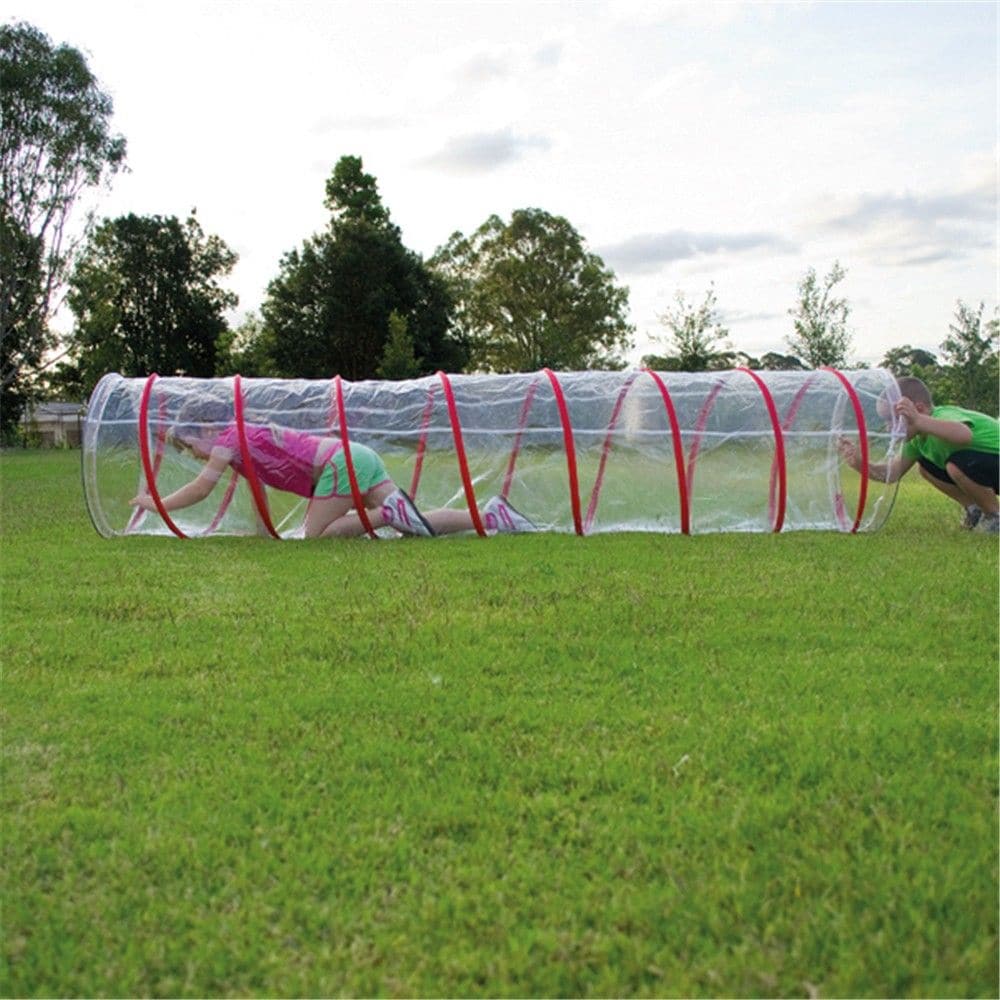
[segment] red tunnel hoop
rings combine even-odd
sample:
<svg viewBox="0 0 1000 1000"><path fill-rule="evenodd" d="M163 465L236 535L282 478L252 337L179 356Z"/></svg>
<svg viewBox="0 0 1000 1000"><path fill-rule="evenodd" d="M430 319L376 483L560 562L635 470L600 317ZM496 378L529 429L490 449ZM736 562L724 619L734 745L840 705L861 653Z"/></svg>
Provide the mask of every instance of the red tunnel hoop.
<svg viewBox="0 0 1000 1000"><path fill-rule="evenodd" d="M165 410L164 402L161 396L158 412L157 426L158 426L156 449L152 462L152 472L154 482L158 477L165 448L166 436L163 432L164 414ZM136 507L125 529L126 534L131 534L141 522L147 512L144 508ZM144 469L144 481L149 482ZM142 482L139 482L139 489L142 489Z"/></svg>
<svg viewBox="0 0 1000 1000"><path fill-rule="evenodd" d="M576 453L570 417L562 388L557 376L551 369L546 368L542 370L552 385L562 426L567 463L570 496L575 532L579 537L584 534L581 513Z"/></svg>
<svg viewBox="0 0 1000 1000"><path fill-rule="evenodd" d="M518 429L509 459L502 488L500 495L504 500L508 499L513 480L516 462L520 452L522 440L539 382L537 375L530 385L524 399L519 417Z"/></svg>
<svg viewBox="0 0 1000 1000"><path fill-rule="evenodd" d="M607 429L596 474L583 524L584 532L589 533L595 516L598 503L613 434L625 400L631 388L638 376L639 372L633 372L627 378L619 392L612 410Z"/></svg>
<svg viewBox="0 0 1000 1000"><path fill-rule="evenodd" d="M258 479L246 434L241 383L241 375L234 375L233 382L234 415L245 477L248 481L257 511L266 529L273 538L280 540L280 536L272 524L265 495Z"/></svg>
<svg viewBox="0 0 1000 1000"><path fill-rule="evenodd" d="M211 523L205 531L203 535L210 535L216 530L224 517L228 509L235 494L239 479L239 473L233 468L231 476L219 508Z"/></svg>
<svg viewBox="0 0 1000 1000"><path fill-rule="evenodd" d="M638 376L638 372L630 376L620 392L610 422L595 483L591 493L586 519L581 526L577 518L580 509L576 457L569 417L561 387L553 373L546 369L544 372L552 383L562 426L566 448L574 522L580 536L589 531L595 515L603 478L603 474L610 448L610 440L626 395ZM641 370L650 375L659 390L669 422L676 466L681 517L681 531L688 535L690 528L689 505L684 473L683 445L676 413L669 391L659 375L647 368ZM530 384L521 409L517 432L506 470L501 496L508 497L522 440L539 382L538 377Z"/></svg>
<svg viewBox="0 0 1000 1000"><path fill-rule="evenodd" d="M337 375L334 380L337 413L341 434L341 439L352 498L361 523L368 535L372 538L377 538L366 511L362 495L359 488L351 454L351 450L344 403L341 377Z"/></svg>
<svg viewBox="0 0 1000 1000"><path fill-rule="evenodd" d="M718 378L706 398L698 415L694 432L694 438L691 444L687 458L685 474L685 483L688 496L690 502L697 459L703 434L716 398L726 383L726 378Z"/></svg>
<svg viewBox="0 0 1000 1000"><path fill-rule="evenodd" d="M787 498L787 468L783 434L773 396L761 378L749 368L740 367L735 370L741 371L750 376L758 387L763 396L774 434L775 456L772 466L776 465L778 473L778 497L776 510L771 510L773 500L769 495L769 514L772 518L772 529L775 534L780 532L784 522Z"/></svg>
<svg viewBox="0 0 1000 1000"><path fill-rule="evenodd" d="M733 370L749 375L761 393L771 423L775 446L775 462L777 466L779 489L777 508L772 511L773 491L769 491L769 514L773 532L780 532L784 521L787 492L787 470L786 466L783 435L773 398L767 387L757 374L745 367L740 367ZM729 381L729 377L720 377L708 394L697 419L694 438L688 458L686 474L686 485L690 498L700 444L710 414L718 396Z"/></svg>
<svg viewBox="0 0 1000 1000"><path fill-rule="evenodd" d="M438 371L437 375L442 385L448 410L460 473L466 498L468 508L474 528L480 537L487 537L479 512L474 490L469 472L467 460L458 412L449 378L443 371Z"/></svg>
<svg viewBox="0 0 1000 1000"><path fill-rule="evenodd" d="M140 454L148 492L153 501L158 513L171 531L179 538L184 539L188 537L173 521L164 506L156 486L156 475L150 455L148 435L148 421L149 401L153 385L158 378L157 374L153 373L146 380L141 397L138 427Z"/></svg>
<svg viewBox="0 0 1000 1000"><path fill-rule="evenodd" d="M166 437L161 431L157 436L157 451L150 466L148 447L148 398L157 375L153 374L147 380L140 406L139 426L140 451L145 479L150 495L154 500L158 512L170 529L180 538L189 539L190 537L180 530L165 513L156 487L156 483L165 447ZM210 524L201 535L206 536L214 532L224 517L233 499L238 482L239 475L234 468L219 508ZM142 520L134 514L126 530L127 534ZM160 412L161 422L165 413L161 403Z"/></svg>
<svg viewBox="0 0 1000 1000"><path fill-rule="evenodd" d="M649 368L644 368L631 374L626 380L621 389L614 405L602 449L598 470L592 490L584 524L584 532L589 533L595 517L613 434L626 398L641 373L645 373L650 375L660 392L669 421L679 489L681 531L685 534L689 534L689 519L686 486L684 477L683 446L675 410L668 390L660 377Z"/></svg>
<svg viewBox="0 0 1000 1000"><path fill-rule="evenodd" d="M861 523L867 499L867 491L869 468L869 446L867 428L861 403L855 388L842 372L830 366L823 366L822 370L830 372L839 380L847 392L855 415L859 436L861 456L859 495L857 510L853 525L849 533L856 533Z"/></svg>
<svg viewBox="0 0 1000 1000"><path fill-rule="evenodd" d="M427 394L427 400L422 415L416 455L410 487L410 496L415 502L422 472L424 458L426 451L429 426L434 407L434 392L432 387Z"/></svg>
<svg viewBox="0 0 1000 1000"><path fill-rule="evenodd" d="M690 534L690 509L684 463L683 444L675 408L672 399L666 386L659 374L648 368L642 370L648 373L656 385L662 397L670 425L677 477L680 507L681 530L683 534Z"/></svg>

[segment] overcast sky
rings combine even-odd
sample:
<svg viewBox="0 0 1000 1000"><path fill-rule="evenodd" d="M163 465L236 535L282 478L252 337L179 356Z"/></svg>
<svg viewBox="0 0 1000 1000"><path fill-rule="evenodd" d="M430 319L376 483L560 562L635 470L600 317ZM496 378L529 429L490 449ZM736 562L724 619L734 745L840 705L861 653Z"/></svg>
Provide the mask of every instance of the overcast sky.
<svg viewBox="0 0 1000 1000"><path fill-rule="evenodd" d="M230 0L114 3L73 0L6 0L5 20L29 20L53 39L80 48L115 105L114 127L127 138L130 173L116 179L99 212L185 216L195 206L205 231L220 235L241 257L229 283L241 300L233 321L259 306L282 255L325 226L324 181L342 155L361 155L408 247L428 258L455 230L470 233L492 215L532 206L566 217L629 289L637 359L664 330L657 320L679 291L699 302L712 282L734 347L755 354L785 349L798 282L810 266L823 275L837 259L849 272L841 288L852 304L853 358L876 363L888 348L906 343L937 351L958 300L997 304L998 25L996 3L922 3L410 2L384 3Z"/></svg>

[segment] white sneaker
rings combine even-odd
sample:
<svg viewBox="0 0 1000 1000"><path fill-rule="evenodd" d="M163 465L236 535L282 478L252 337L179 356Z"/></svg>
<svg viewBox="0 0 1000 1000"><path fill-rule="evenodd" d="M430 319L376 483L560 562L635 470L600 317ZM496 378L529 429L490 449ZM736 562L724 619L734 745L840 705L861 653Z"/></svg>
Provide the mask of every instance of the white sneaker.
<svg viewBox="0 0 1000 1000"><path fill-rule="evenodd" d="M977 505L969 505L966 509L965 515L961 523L961 527L965 530L973 530L979 522L982 516L982 511Z"/></svg>
<svg viewBox="0 0 1000 1000"><path fill-rule="evenodd" d="M979 533L990 535L996 535L1000 534L1000 514L992 513L983 513L979 520L975 530Z"/></svg>
<svg viewBox="0 0 1000 1000"><path fill-rule="evenodd" d="M402 490L397 488L383 502L381 510L385 523L401 533L425 537L435 537L435 531L420 513L411 498Z"/></svg>
<svg viewBox="0 0 1000 1000"><path fill-rule="evenodd" d="M504 533L532 532L539 530L533 522L510 505L510 503L500 496L494 496L483 506L484 525L487 530Z"/></svg>

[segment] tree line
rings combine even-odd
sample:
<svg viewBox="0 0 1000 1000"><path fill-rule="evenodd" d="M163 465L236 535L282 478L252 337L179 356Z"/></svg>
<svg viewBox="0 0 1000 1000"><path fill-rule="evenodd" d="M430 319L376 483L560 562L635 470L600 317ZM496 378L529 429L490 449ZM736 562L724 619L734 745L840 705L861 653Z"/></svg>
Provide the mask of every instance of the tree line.
<svg viewBox="0 0 1000 1000"><path fill-rule="evenodd" d="M238 258L220 236L204 233L194 210L188 217L128 215L88 222L78 243L66 240L74 210L83 191L110 184L126 163L126 139L111 132L113 106L77 49L54 42L24 22L0 27L0 369L0 429L9 436L29 398L84 398L108 370L135 377L154 372L204 377L229 375L406 379L439 370L496 372L625 367L635 330L628 321L628 291L567 220L534 207L514 211L508 221L492 215L470 236L456 232L427 260L406 247L372 176L357 156L342 156L324 185L325 227L283 255L258 312L231 328L225 316L238 302L222 285ZM701 302L689 302L681 291L660 319L665 353L646 355L642 363L659 369L697 371L734 367L786 369L848 364L850 306L836 289L847 273L837 261L823 278L811 268L801 280L784 349L755 358L732 348L711 286ZM936 397L996 413L998 318L960 300L940 357L906 345L889 351L882 363L897 373L916 373L929 382ZM51 328L52 316L64 304L74 319L70 334L60 339Z"/></svg>

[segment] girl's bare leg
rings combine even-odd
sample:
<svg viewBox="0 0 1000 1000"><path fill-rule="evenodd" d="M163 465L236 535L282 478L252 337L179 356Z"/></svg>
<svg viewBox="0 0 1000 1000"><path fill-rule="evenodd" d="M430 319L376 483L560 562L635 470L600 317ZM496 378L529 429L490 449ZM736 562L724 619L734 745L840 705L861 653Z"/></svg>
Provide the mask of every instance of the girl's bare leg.
<svg viewBox="0 0 1000 1000"><path fill-rule="evenodd" d="M324 537L332 525L342 519L352 509L352 500L348 497L330 497L326 498L313 498L308 507L304 524L304 534L306 539Z"/></svg>
<svg viewBox="0 0 1000 1000"><path fill-rule="evenodd" d="M314 501L313 507L336 500L337 504L330 507L328 512L333 514L323 525L318 533L318 537L355 537L365 534L366 530L357 514L352 497L332 498L326 501ZM378 529L386 523L382 515L382 503L396 488L393 483L387 482L374 487L362 497L369 521L373 529ZM307 537L316 537L309 535L307 530Z"/></svg>
<svg viewBox="0 0 1000 1000"><path fill-rule="evenodd" d="M462 510L442 508L424 513L424 517L434 530L437 535L443 535L466 531L470 531L474 528L471 515L468 510Z"/></svg>
<svg viewBox="0 0 1000 1000"><path fill-rule="evenodd" d="M313 501L306 523L306 537L357 537L366 533L350 498L338 498ZM442 535L473 530L472 518L468 510L442 508L425 513L424 517L438 535ZM396 489L395 483L387 482L373 488L363 497L369 522L375 531L386 523L382 513L382 504Z"/></svg>

